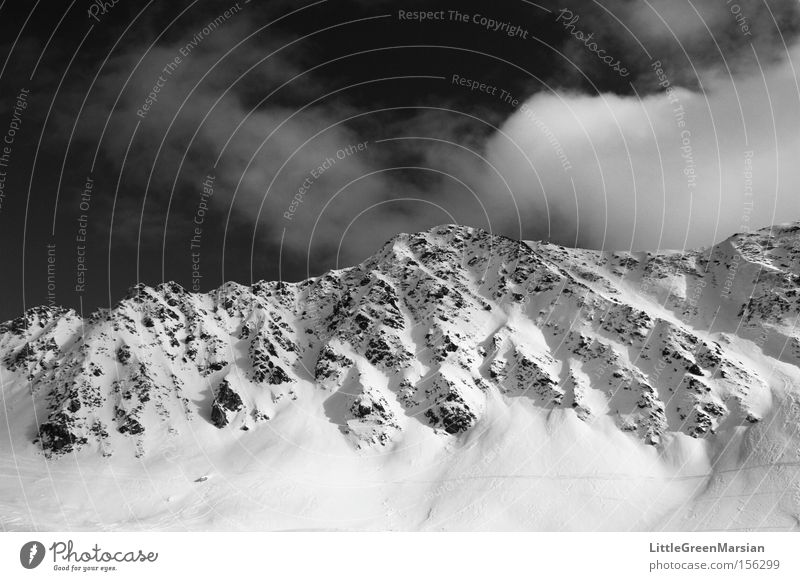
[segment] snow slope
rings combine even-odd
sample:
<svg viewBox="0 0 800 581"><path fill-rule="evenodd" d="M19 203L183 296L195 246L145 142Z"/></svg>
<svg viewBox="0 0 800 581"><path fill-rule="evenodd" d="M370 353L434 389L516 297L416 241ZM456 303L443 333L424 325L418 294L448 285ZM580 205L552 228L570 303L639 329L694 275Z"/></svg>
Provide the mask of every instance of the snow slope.
<svg viewBox="0 0 800 581"><path fill-rule="evenodd" d="M658 253L606 253L515 241L466 227L442 226L420 234L398 236L363 264L298 283L260 282L250 287L229 283L209 294L190 294L174 283L134 287L123 301L84 320L71 310L40 307L0 326L0 525L4 529L244 530L307 529L519 530L800 529L800 329L797 324L800 280L800 225L785 225L733 237L705 251Z"/></svg>

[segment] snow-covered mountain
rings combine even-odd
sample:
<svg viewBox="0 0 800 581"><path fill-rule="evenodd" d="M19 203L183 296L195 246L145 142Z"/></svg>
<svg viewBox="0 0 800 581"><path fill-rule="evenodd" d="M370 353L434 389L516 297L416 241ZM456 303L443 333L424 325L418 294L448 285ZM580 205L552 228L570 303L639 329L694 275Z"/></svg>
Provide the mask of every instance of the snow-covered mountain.
<svg viewBox="0 0 800 581"><path fill-rule="evenodd" d="M192 294L173 283L134 287L125 299L84 319L71 310L40 307L0 326L0 376L6 433L0 437L0 523L6 528L145 528L593 529L800 528L800 296L800 225L785 225L733 237L706 251L604 253L512 240L467 227L447 226L394 238L365 263L298 283L260 282L248 287L231 283L207 294Z"/></svg>

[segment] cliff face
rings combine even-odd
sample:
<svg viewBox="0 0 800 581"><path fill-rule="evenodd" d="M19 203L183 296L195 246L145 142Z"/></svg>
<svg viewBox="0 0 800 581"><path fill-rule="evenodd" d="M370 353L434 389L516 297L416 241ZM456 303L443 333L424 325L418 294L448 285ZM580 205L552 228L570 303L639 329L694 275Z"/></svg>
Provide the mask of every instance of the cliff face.
<svg viewBox="0 0 800 581"><path fill-rule="evenodd" d="M487 405L528 405L545 415L561 409L589 425L602 416L644 445L659 447L668 434L707 439L721 429L758 424L773 408L772 390L787 383L780 369L800 366L800 329L797 325L800 279L800 226L792 225L730 238L710 250L661 253L606 253L519 242L465 227L444 226L419 234L398 236L363 264L298 283L260 282L249 287L231 283L207 294L192 294L173 283L134 287L122 302L82 320L73 310L38 308L0 326L0 357L6 406L14 407L14 422L36 426L30 432L47 455L83 453L144 455L198 422L224 430L260 430L279 414L293 414L301 400L320 402L318 413L336 426L353 449L379 448L401 444L410 428L430 430L443 439L461 439L480 432Z"/></svg>

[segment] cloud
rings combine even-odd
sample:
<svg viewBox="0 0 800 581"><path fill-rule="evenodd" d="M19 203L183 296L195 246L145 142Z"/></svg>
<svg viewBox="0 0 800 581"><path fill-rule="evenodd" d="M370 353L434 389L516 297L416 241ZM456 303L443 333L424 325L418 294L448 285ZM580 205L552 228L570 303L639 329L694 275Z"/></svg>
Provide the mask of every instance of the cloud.
<svg viewBox="0 0 800 581"><path fill-rule="evenodd" d="M124 167L119 195L97 197L92 211L114 212L113 228L116 244L140 245L144 255L156 255L164 246L186 250L207 175L214 175L214 193L204 225L204 260L217 262L226 259L244 265L252 257L256 277L274 276L279 252L285 276L291 279L362 261L393 235L452 221L491 227L491 219L469 187L479 185L474 156L426 140L377 143L381 137L429 135L480 151L491 126L471 123L467 117L432 112L375 114L357 122L346 121L362 112L339 99L317 99L329 90L312 75L305 74L296 50L289 61L280 50L292 37L247 42L229 51L251 31L247 23L230 21L209 36L167 74L163 69L175 60L187 41L162 43L147 51L145 45L131 46L110 60L93 91L75 136L87 166L102 134L97 180L106 180L101 190L115 193L117 178ZM62 135L69 133L76 105L56 121ZM71 102L82 102L86 85L72 87ZM484 110L483 115L499 125L501 117ZM96 228L107 228L109 220L93 220ZM504 217L505 207L497 207L495 221ZM228 256L222 257L223 240L228 245ZM459 181L464 172L469 184Z"/></svg>
<svg viewBox="0 0 800 581"><path fill-rule="evenodd" d="M181 56L185 42L160 44L145 54L144 46L131 47L111 60L93 92L75 139L84 145L86 165L102 133L99 179L106 179L107 191L114 191L117 174L125 168L119 197L105 196L95 203L115 208L114 231L119 240L152 248L179 231L187 241L194 230L193 222L202 193L202 183L209 174L216 177L211 212L214 216L203 226L235 239L237 260L252 246L269 248L255 262L276 264L278 247L282 245L290 264L305 259L313 231L316 242L309 269L314 271L337 255L339 238L362 208L391 198L393 190L383 174L375 173L371 148L357 146L366 140L339 121L353 113L340 103L311 103L322 91L300 66L278 55L262 60L282 46L274 35L268 45L252 41L227 52L249 33L247 24L230 22L209 36L167 73L164 68ZM385 237L387 225L366 228L362 225L352 231L342 254L343 262L364 256L364 231ZM64 135L75 119L66 114L56 121ZM82 101L85 86L73 87L72 102ZM391 222L390 214L380 207L372 216ZM214 248L205 249L206 257L221 253L221 237ZM414 222L407 219L404 230ZM107 224L96 220L98 228Z"/></svg>
<svg viewBox="0 0 800 581"><path fill-rule="evenodd" d="M709 245L734 232L800 217L800 202L795 190L800 180L800 169L795 160L800 158L800 97L792 61L784 61L759 74L743 77L705 76L705 94L676 87L669 97L664 92L639 98L606 94L594 96L572 93L538 94L530 98L487 145L489 158L501 169L527 215L538 216L540 223L558 219L559 228L549 233L560 242L598 248L627 249L683 248ZM529 168L520 150L533 162L535 170ZM570 165L564 168L562 151ZM795 63L800 51L793 49Z"/></svg>
<svg viewBox="0 0 800 581"><path fill-rule="evenodd" d="M635 84L640 94L659 89L649 69L652 61L659 60L673 83L699 90L707 70L729 70L734 73L748 73L786 58L786 47L793 44L800 30L800 11L795 0L645 0L641 1L613 0L597 3L580 0L567 0L563 5L579 18L573 26L587 34L591 33L598 44L610 54L617 55L632 74L624 78L616 76L580 42L568 37L562 49L574 65L562 64L564 75L561 87L580 87L589 91L592 87L584 78L584 74L598 86L613 86L616 92L631 93L630 82Z"/></svg>
<svg viewBox="0 0 800 581"><path fill-rule="evenodd" d="M257 278L274 267L280 252L285 277L295 278L363 260L393 234L452 221L483 227L498 233L598 248L677 248L709 244L748 225L767 225L777 216L800 216L787 185L797 182L795 164L786 161L798 152L797 88L789 60L781 60L780 37L770 33L773 17L747 0L739 3L752 29L753 48L742 40L742 31L728 5L704 0L693 3L709 27L666 1L631 2L604 2L608 12L591 3L567 3L610 52L628 57L639 96L613 92L586 93L566 74L557 93L537 92L505 121L499 111L476 107L463 113L425 110L413 114L371 115L360 122L344 121L360 112L338 98L311 102L328 91L317 76L303 74L302 55L293 49L291 59L278 49L294 37L251 40L231 49L252 31L246 20L231 20L207 37L170 75L144 118L138 114L166 64L173 61L187 41L164 42L144 54L145 45L131 46L110 61L92 94L77 136L93 151L106 117L111 116L100 153L109 192L126 158L122 196L105 200L115 206L114 233L131 243L157 249L165 239L187 246L206 175L215 175L215 192L205 230L217 233L206 253L243 264L252 247ZM608 67L569 35L561 48L589 75L609 77ZM772 2L771 11L790 39L795 30L794 11L784 2ZM672 103L661 92L660 79L637 43L641 42L661 64L674 93ZM752 161L754 192L753 210L745 210L744 172ZM731 75L709 46L715 39L728 60ZM637 33L634 39L608 15L610 11ZM367 146L339 158L337 154L365 142ZM85 87L78 87L71 99L81 101ZM221 257L222 241L229 241L229 255ZM60 123L68 129L74 119L65 116ZM687 53L698 70L685 66Z"/></svg>

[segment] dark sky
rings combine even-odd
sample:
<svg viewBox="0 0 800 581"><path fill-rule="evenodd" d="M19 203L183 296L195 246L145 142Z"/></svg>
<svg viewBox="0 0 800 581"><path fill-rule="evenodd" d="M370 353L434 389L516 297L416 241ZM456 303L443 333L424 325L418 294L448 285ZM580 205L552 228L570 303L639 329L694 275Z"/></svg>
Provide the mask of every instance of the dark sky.
<svg viewBox="0 0 800 581"><path fill-rule="evenodd" d="M134 283L170 280L207 291L227 280L298 279L361 261L395 234L449 222L469 224L511 236L602 248L659 247L713 242L741 227L748 208L738 195L749 155L761 172L758 221L800 220L800 210L782 188L793 179L794 166L780 160L797 152L795 138L781 132L798 120L800 97L792 64L798 21L797 2L684 0L417 2L331 0L315 2L150 1L106 3L0 0L0 138L10 138L7 167L0 167L0 262L3 274L0 319L5 320L34 305L50 303L89 310L117 302ZM690 111L690 161L674 106ZM429 14L424 22L411 15L420 10ZM700 173L694 191L690 172Z"/></svg>

